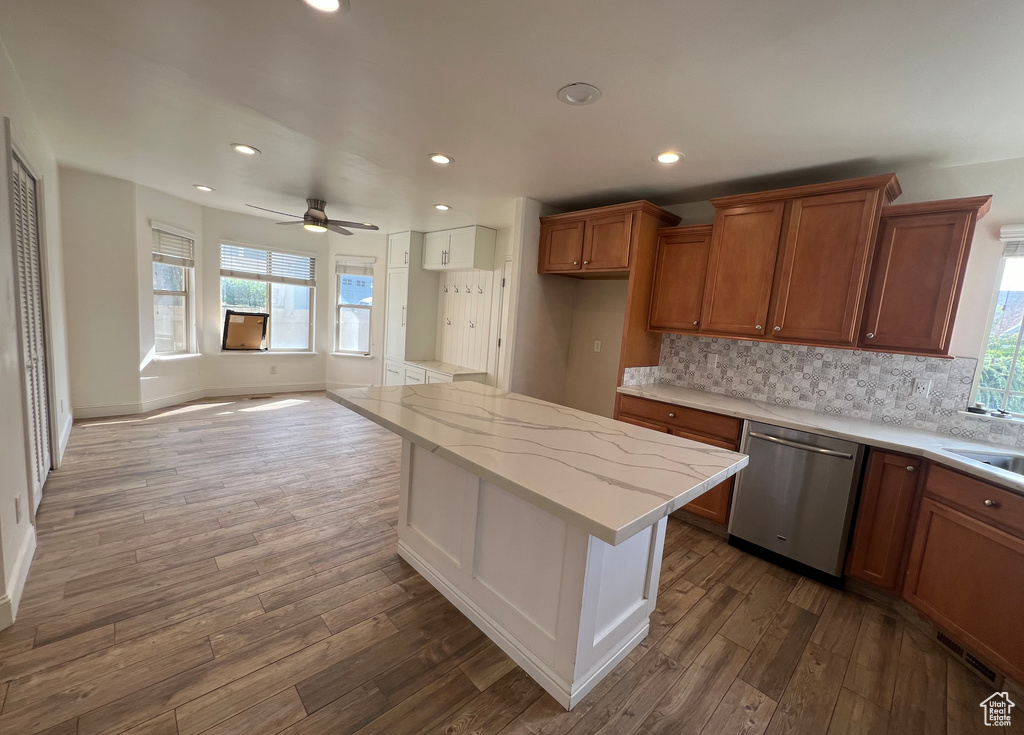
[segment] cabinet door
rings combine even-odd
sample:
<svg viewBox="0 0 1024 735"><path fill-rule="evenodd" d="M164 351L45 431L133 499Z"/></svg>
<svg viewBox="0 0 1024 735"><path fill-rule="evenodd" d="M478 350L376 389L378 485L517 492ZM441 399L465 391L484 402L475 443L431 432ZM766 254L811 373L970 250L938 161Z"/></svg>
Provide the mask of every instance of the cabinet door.
<svg viewBox="0 0 1024 735"><path fill-rule="evenodd" d="M735 477L731 477L681 508L686 511L724 526L728 523ZM669 429L672 435L717 447L735 451L737 448L735 444L678 429Z"/></svg>
<svg viewBox="0 0 1024 735"><path fill-rule="evenodd" d="M887 218L883 216L861 332L861 346L870 349L888 349L946 354L948 348L968 255L974 213L956 212Z"/></svg>
<svg viewBox="0 0 1024 735"><path fill-rule="evenodd" d="M762 336L764 332L776 263L785 204L781 201L719 209L716 213L704 297L701 331L746 336Z"/></svg>
<svg viewBox="0 0 1024 735"><path fill-rule="evenodd" d="M408 302L408 269L389 269L387 274L386 295L386 319L385 356L400 359L405 359L406 331Z"/></svg>
<svg viewBox="0 0 1024 735"><path fill-rule="evenodd" d="M397 386L404 385L404 366L403 364L385 360L384 365L384 386Z"/></svg>
<svg viewBox="0 0 1024 735"><path fill-rule="evenodd" d="M862 487L847 570L849 575L892 591L896 590L909 529L911 510L922 467L921 459L879 451L871 451Z"/></svg>
<svg viewBox="0 0 1024 735"><path fill-rule="evenodd" d="M406 365L404 369L404 384L409 385L415 385L424 384L426 381L426 372L424 368Z"/></svg>
<svg viewBox="0 0 1024 735"><path fill-rule="evenodd" d="M410 232L389 235L388 242L388 267L407 267L409 264L410 250Z"/></svg>
<svg viewBox="0 0 1024 735"><path fill-rule="evenodd" d="M456 270L473 269L475 264L476 246L476 227L467 227L449 231L449 235L445 263L445 270Z"/></svg>
<svg viewBox="0 0 1024 735"><path fill-rule="evenodd" d="M544 224L541 228L539 273L577 271L581 269L585 226L585 222L580 220Z"/></svg>
<svg viewBox="0 0 1024 735"><path fill-rule="evenodd" d="M629 270L630 243L633 217L632 213L620 214L589 218L586 221L583 251L583 270Z"/></svg>
<svg viewBox="0 0 1024 735"><path fill-rule="evenodd" d="M857 326L867 278L867 269L876 228L880 196L878 190L861 190L800 198L792 202L778 270L775 298L770 323L771 335L779 339L853 345L857 339Z"/></svg>
<svg viewBox="0 0 1024 735"><path fill-rule="evenodd" d="M934 500L926 495L922 501L915 530L903 594L904 598L984 659L994 664L1017 681L1024 679L1024 627L1018 624L1024 604L1024 541Z"/></svg>
<svg viewBox="0 0 1024 735"><path fill-rule="evenodd" d="M652 330L677 332L696 331L699 327L711 240L711 234L680 234L665 236L659 239L650 312L649 325Z"/></svg>
<svg viewBox="0 0 1024 735"><path fill-rule="evenodd" d="M447 253L449 242L449 235L448 231L440 231L425 234L424 239L423 262L422 267L427 270L443 270L447 259Z"/></svg>

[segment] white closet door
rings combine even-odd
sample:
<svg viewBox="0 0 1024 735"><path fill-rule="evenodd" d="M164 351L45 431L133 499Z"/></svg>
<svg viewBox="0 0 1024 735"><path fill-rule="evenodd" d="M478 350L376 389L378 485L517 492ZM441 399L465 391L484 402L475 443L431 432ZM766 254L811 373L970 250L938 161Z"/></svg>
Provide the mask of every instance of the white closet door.
<svg viewBox="0 0 1024 735"><path fill-rule="evenodd" d="M42 488L51 467L46 346L42 281L42 262L39 237L37 191L36 182L21 162L15 157L12 162L12 179L18 274L19 309L22 329L22 353L25 365L25 382L29 419L29 453L33 460L33 503L37 509L42 495Z"/></svg>

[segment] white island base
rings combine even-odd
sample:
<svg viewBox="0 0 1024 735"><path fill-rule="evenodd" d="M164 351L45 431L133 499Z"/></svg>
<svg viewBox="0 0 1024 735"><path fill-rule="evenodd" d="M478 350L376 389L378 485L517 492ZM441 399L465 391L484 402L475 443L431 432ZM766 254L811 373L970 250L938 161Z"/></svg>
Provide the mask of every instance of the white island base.
<svg viewBox="0 0 1024 735"><path fill-rule="evenodd" d="M404 443L399 512L399 554L566 708L571 709L649 633L649 617L655 607L666 525L664 517L614 547L589 533L405 439Z"/></svg>

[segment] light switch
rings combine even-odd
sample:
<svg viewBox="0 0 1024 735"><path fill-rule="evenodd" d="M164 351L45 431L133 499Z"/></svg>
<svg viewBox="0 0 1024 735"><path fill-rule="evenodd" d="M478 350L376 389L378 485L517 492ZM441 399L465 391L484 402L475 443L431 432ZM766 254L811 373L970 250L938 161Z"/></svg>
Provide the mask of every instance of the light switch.
<svg viewBox="0 0 1024 735"><path fill-rule="evenodd" d="M597 339L594 343L594 347L593 349L595 353L597 353L601 352L602 346L602 341Z"/></svg>

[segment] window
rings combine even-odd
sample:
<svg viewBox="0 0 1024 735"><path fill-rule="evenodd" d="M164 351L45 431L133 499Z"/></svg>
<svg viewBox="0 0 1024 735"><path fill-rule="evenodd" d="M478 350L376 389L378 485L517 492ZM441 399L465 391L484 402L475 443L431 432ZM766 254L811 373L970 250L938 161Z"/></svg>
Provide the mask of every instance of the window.
<svg viewBox="0 0 1024 735"><path fill-rule="evenodd" d="M195 236L159 223L152 222L153 242L154 341L156 355L184 354L192 351L192 309L191 296L194 262L194 248Z"/></svg>
<svg viewBox="0 0 1024 735"><path fill-rule="evenodd" d="M335 352L342 353L369 355L371 351L371 315L373 292L373 261L369 259L342 256L336 263L336 271L338 283L338 298L336 308Z"/></svg>
<svg viewBox="0 0 1024 735"><path fill-rule="evenodd" d="M221 244L221 325L226 309L270 314L267 330L267 348L271 351L313 351L313 343L315 276L315 257L268 251L241 245Z"/></svg>
<svg viewBox="0 0 1024 735"><path fill-rule="evenodd" d="M1022 349L1022 319L1024 315L1024 242L1013 241L1005 244L998 291L987 344L979 376L975 399L990 409L1002 409L1015 414L1024 414L1024 355Z"/></svg>

